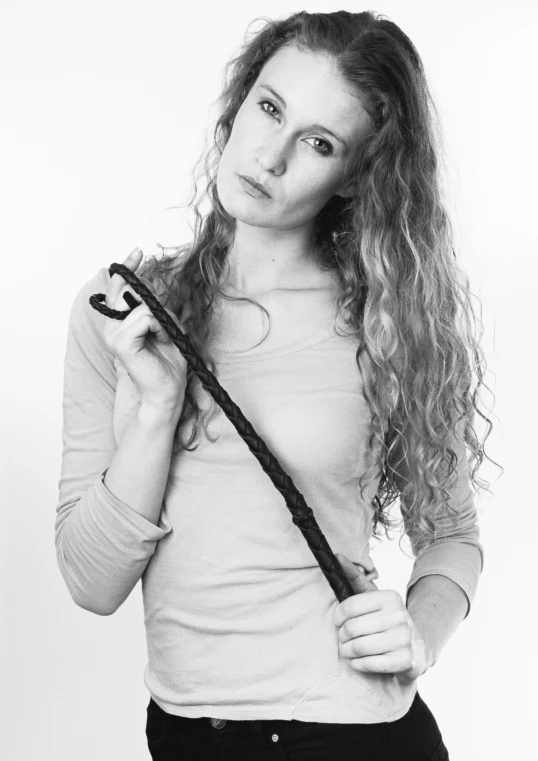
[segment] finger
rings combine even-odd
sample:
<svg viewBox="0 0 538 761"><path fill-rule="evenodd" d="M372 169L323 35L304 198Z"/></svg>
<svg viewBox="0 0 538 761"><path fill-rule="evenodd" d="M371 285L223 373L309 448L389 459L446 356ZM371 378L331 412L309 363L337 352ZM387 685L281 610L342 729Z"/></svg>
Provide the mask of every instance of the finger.
<svg viewBox="0 0 538 761"><path fill-rule="evenodd" d="M367 578L363 567L359 564L355 565L344 555L340 553L336 553L336 556L342 567L355 592L358 594L369 591L373 591L378 589L377 585L371 580Z"/></svg>
<svg viewBox="0 0 538 761"><path fill-rule="evenodd" d="M346 660L354 670L369 673L382 673L399 676L398 672L407 670L409 667L409 654L407 649L401 649L377 655L370 655Z"/></svg>
<svg viewBox="0 0 538 761"><path fill-rule="evenodd" d="M386 630L380 632L364 635L339 644L339 651L341 656L348 658L359 658L367 656L387 654L399 649L407 647L407 642L405 642L397 630Z"/></svg>
<svg viewBox="0 0 538 761"><path fill-rule="evenodd" d="M106 292L105 303L110 308L125 311L131 307L126 307L124 298L122 299L123 292L129 291L136 300L138 305L141 301L139 297L130 289L125 280L119 273L115 273L110 279ZM142 253L141 249L137 247L124 260L123 265L133 272L138 268L142 259Z"/></svg>
<svg viewBox="0 0 538 761"><path fill-rule="evenodd" d="M128 346L134 346L136 352L143 347L146 340L150 340L159 333L163 334L164 330L144 303L137 308L129 312L125 319L119 323L114 335L114 340L119 347L124 344Z"/></svg>
<svg viewBox="0 0 538 761"><path fill-rule="evenodd" d="M172 341L171 336L167 329L163 326L161 326L162 330L159 331L156 335L157 340L160 342L167 343ZM168 315L182 334L185 335L182 327L177 316L169 309L165 308L165 310ZM159 321L156 322L160 325Z"/></svg>
<svg viewBox="0 0 538 761"><path fill-rule="evenodd" d="M402 617L399 612L383 610L379 610L359 617L348 618L339 629L338 634L339 641L343 643L367 635L371 635L391 629L404 629L406 628L402 621Z"/></svg>
<svg viewBox="0 0 538 761"><path fill-rule="evenodd" d="M372 581L379 578L379 574L376 567L374 567L371 571L366 574L366 578L367 578Z"/></svg>
<svg viewBox="0 0 538 761"><path fill-rule="evenodd" d="M171 318L179 329L181 333L184 333L184 331L179 319L175 313L168 309L164 309Z"/></svg>

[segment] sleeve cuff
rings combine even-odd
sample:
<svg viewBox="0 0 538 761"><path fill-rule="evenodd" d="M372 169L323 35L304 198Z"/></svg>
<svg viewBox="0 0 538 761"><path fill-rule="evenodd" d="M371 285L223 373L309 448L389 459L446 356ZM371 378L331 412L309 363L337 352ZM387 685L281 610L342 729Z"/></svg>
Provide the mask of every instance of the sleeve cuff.
<svg viewBox="0 0 538 761"><path fill-rule="evenodd" d="M429 575L440 574L450 579L458 585L466 595L468 602L468 608L464 620L469 615L472 603L474 599L483 565L483 552L478 545L462 544L458 542L441 542L430 546L420 555L416 558L411 575L406 587L406 605L410 588L421 578ZM447 562L449 555L451 562Z"/></svg>
<svg viewBox="0 0 538 761"><path fill-rule="evenodd" d="M112 508L128 530L136 529L140 533L147 539L153 542L161 539L171 531L172 527L165 514L161 511L158 525L153 523L127 505L110 492L104 482L104 478L108 469L108 465L105 470L101 472L96 485L96 490L98 498Z"/></svg>

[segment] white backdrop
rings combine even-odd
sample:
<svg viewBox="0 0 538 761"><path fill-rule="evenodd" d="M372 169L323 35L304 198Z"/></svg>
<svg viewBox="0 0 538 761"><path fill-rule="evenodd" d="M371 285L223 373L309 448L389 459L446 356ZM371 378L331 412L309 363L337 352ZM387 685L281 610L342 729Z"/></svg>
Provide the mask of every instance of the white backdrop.
<svg viewBox="0 0 538 761"><path fill-rule="evenodd" d="M201 150L212 104L219 93L224 65L242 41L247 26L256 16L278 17L294 11L368 10L333 0L292 4L277 0L224 3L183 3L179 0L95 0L85 3L4 0L0 14L0 215L2 375L1 634L1 756L12 761L106 761L150 759L145 740L145 710L149 697L143 681L146 651L140 583L114 617L99 617L74 605L55 562L54 525L61 457L61 408L63 363L69 310L77 290L102 267L124 259L135 245L150 246L164 208L185 201L191 187L190 173ZM483 305L484 343L490 369L485 380L496 396L483 396L495 426L485 451L504 467L504 474L486 462L481 475L492 483L493 496L479 501L485 565L471 614L452 637L435 666L419 682L420 692L435 714L453 761L489 761L538 758L537 703L535 519L537 502L530 476L536 470L535 385L537 243L535 42L538 31L537 7L531 2L388 0L373 8L389 16L411 37L422 57L443 121L449 164L448 187L460 258ZM412 566L394 540L373 551L384 587L404 590Z"/></svg>

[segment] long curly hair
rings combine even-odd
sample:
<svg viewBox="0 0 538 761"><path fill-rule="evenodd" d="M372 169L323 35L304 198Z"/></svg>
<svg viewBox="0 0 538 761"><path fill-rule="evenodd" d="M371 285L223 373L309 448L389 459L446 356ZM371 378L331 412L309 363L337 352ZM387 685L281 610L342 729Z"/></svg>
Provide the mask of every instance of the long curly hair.
<svg viewBox="0 0 538 761"><path fill-rule="evenodd" d="M266 62L284 45L295 44L302 50L330 55L371 118L372 131L361 143L347 170L351 197L334 196L317 216L315 245L323 268L338 268L342 286L336 309L346 311L345 321L359 342L356 357L372 419L369 450L375 453L372 466L361 478L361 491L374 477L380 480L372 502L374 537L380 524L387 531L393 524L386 510L400 496L402 513L420 538L415 548L416 553L434 539L441 520L457 524L457 510L449 504L449 488L462 464L469 469L471 485L490 490L476 472L484 457L484 444L493 423L479 410L478 396L486 364L479 343L483 328L474 313L468 279L457 263L453 245L453 230L441 196L442 142L440 122L420 58L412 42L396 24L374 11L327 13L298 12L282 20L263 19L262 29L246 35L244 44L226 66L212 143L205 147L193 170L194 188L187 206L194 214L192 242L146 258L138 275L178 318L212 373L217 367L207 348L214 295L232 299L220 286L236 223L219 202L216 184L218 162L230 136L238 110ZM178 450L195 448L200 429L216 411L216 403L202 413L194 394L195 374L188 368L184 407L176 429ZM480 443L473 426L475 411L487 422L487 432ZM190 435L183 440L178 435L192 422ZM397 470L406 457L406 478Z"/></svg>

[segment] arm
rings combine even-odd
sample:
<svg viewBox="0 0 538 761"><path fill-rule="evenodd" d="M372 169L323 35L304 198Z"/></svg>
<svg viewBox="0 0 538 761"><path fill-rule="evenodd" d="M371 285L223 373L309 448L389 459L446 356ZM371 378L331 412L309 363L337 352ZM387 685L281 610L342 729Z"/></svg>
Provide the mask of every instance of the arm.
<svg viewBox="0 0 538 761"><path fill-rule="evenodd" d="M441 651L461 622L468 616L483 567L484 551L479 539L479 529L464 447L458 445L454 448L458 456L457 477L450 491L450 504L458 508L459 516L457 525L452 530L446 521L437 523L438 539L417 553L418 535L415 528L411 526L403 501L402 514L406 531L409 537L415 558L411 575L406 587L406 606L423 639L428 657L428 667L434 665L438 659ZM400 448L398 470L403 475L400 485L402 489L405 482L406 467Z"/></svg>
<svg viewBox="0 0 538 761"><path fill-rule="evenodd" d="M468 599L461 587L446 576L438 574L433 574L419 578L408 593L406 607L422 638L426 655L426 670L436 663L443 648L464 618L468 609Z"/></svg>
<svg viewBox="0 0 538 761"><path fill-rule="evenodd" d="M55 534L58 564L71 596L79 606L101 615L110 615L124 602L143 573L159 542L172 528L163 516L162 525L158 525L163 496L170 465L173 432L177 421L140 406L133 415L118 448L113 425L117 381L113 354L104 340L103 328L106 317L89 306L89 295L106 290L109 280L108 271L104 268L81 288L74 301L70 315L64 366L63 413L63 451Z"/></svg>

